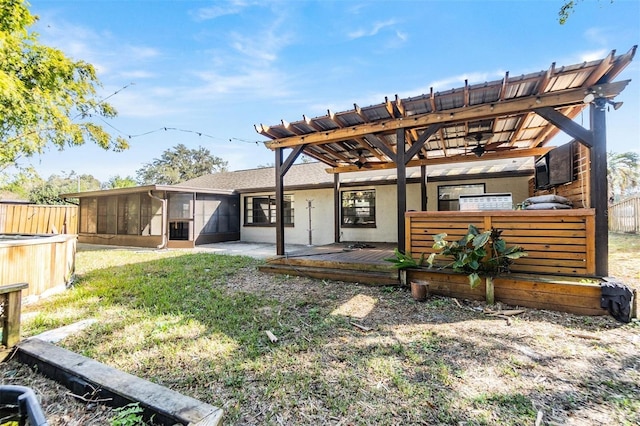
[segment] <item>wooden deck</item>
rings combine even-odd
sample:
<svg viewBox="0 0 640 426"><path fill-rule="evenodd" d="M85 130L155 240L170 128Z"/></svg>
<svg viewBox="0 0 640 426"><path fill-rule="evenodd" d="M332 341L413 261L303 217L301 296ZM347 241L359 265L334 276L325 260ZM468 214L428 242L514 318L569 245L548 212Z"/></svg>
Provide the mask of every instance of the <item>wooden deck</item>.
<svg viewBox="0 0 640 426"><path fill-rule="evenodd" d="M393 251L398 246L393 243L363 243L345 242L307 248L281 256L269 259L266 265L260 267L260 271L309 277L379 285L399 285L398 271L391 264L383 259L394 257Z"/></svg>
<svg viewBox="0 0 640 426"><path fill-rule="evenodd" d="M394 257L395 244L387 243L341 243L302 249L284 256L271 258L259 270L267 272L377 285L400 285L399 273L390 262L383 260ZM600 307L600 298L601 294L600 279L590 275L558 275L527 271L529 272L509 274L495 279L495 300L511 305L540 309L547 309L583 315L608 315L608 312ZM428 283L429 294L465 299L484 300L484 284L472 289L465 274L426 268L411 268L406 270L406 282L421 281ZM420 239L408 239L415 242Z"/></svg>

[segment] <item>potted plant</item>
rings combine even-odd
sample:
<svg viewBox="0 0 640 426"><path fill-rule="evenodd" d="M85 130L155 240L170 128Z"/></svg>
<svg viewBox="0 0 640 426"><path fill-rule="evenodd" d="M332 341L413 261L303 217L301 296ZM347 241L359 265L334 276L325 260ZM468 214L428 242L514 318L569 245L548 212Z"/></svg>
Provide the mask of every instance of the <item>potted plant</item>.
<svg viewBox="0 0 640 426"><path fill-rule="evenodd" d="M429 267L433 266L436 256L441 255L451 258L454 260L440 268L452 267L454 271L468 274L470 286L474 288L481 283L481 277L485 277L486 287L486 300L488 304L494 304L494 289L493 278L510 271L510 267L514 260L528 255L520 246L507 247L506 243L501 237L502 230L493 229L481 232L474 225L469 225L467 234L458 241L450 242L446 240L447 234L445 233L435 235L433 248L440 251L436 253L432 253L427 260Z"/></svg>

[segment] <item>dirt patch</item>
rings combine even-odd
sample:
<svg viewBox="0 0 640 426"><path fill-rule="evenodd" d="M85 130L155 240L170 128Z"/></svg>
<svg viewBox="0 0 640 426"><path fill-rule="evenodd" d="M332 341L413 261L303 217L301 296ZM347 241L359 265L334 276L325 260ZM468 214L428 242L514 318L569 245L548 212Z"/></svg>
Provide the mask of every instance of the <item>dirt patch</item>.
<svg viewBox="0 0 640 426"><path fill-rule="evenodd" d="M75 426L94 425L109 425L111 420L114 416L113 410L105 405L90 401L91 395L79 396L73 395L70 391L56 382L45 377L29 367L14 360L0 363L0 380L3 385L16 385L29 387L33 390L37 397L50 426L61 425Z"/></svg>
<svg viewBox="0 0 640 426"><path fill-rule="evenodd" d="M352 328L336 330L333 342L320 350L329 370L338 375L342 363L336 361L348 359L362 351L386 345L397 348L405 356L423 356L424 362L439 362L446 376L439 385L446 387L446 393L467 400L477 400L477 404L459 403L459 410L486 411L487 424L507 424L495 417L497 411L524 404L544 420L543 424L584 425L617 424L639 424L640 420L640 404L632 402L640 391L640 328L637 322L624 325L607 316L589 317L542 310L526 309L520 314L502 317L494 316L490 312L513 309L499 304L490 308L481 302L432 297L425 303L413 302L408 289L393 289L314 280L298 277L278 278L245 270L225 283L230 290L258 294L277 299L282 309L305 309L306 304L325 307L338 315L347 315ZM395 405L396 416L390 415L402 424L445 424L434 406L434 417L429 420L428 409L419 414L404 408L404 402L399 399L390 402ZM433 374L432 369L421 368L417 367L412 381L433 385L439 382L420 374ZM392 383L370 377L364 383L377 390L394 387ZM499 395L523 396L523 401L500 400ZM375 397L370 396L368 411L375 411ZM294 424L301 419L292 414L287 424ZM247 413L238 423L249 420L254 413ZM515 421L506 412L503 418L511 424ZM255 401L257 407L264 407L265 402ZM464 424L484 424L472 421Z"/></svg>
<svg viewBox="0 0 640 426"><path fill-rule="evenodd" d="M275 331L279 340L261 360L238 365L238 374L219 381L197 376L187 383L164 379L172 389L223 408L227 414L225 424L315 425L320 424L466 424L531 424L538 416L545 425L639 424L640 420L640 324L622 324L609 317L588 317L526 308L522 313L500 317L489 313L516 308L498 305L489 309L484 303L431 296L425 303L414 302L408 289L379 287L261 273L250 266L210 285L227 290L228 294L253 294L270 302L256 311L255 322L276 319L281 328ZM15 362L0 364L2 382L32 387L40 398L50 425L85 425L106 424L113 415L105 406L82 402L57 385ZM186 363L185 372L196 373ZM270 371L269 364L281 366Z"/></svg>

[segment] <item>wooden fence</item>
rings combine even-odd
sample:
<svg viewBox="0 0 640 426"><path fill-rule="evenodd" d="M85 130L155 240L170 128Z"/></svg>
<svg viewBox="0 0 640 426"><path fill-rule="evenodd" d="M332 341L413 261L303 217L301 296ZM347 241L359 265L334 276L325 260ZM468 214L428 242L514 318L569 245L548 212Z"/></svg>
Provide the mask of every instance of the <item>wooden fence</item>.
<svg viewBox="0 0 640 426"><path fill-rule="evenodd" d="M78 234L78 207L71 205L54 205L50 206L44 205L4 204L0 204L0 234Z"/></svg>
<svg viewBox="0 0 640 426"><path fill-rule="evenodd" d="M640 233L640 194L633 197L619 202L609 206L609 230L613 232L626 233Z"/></svg>

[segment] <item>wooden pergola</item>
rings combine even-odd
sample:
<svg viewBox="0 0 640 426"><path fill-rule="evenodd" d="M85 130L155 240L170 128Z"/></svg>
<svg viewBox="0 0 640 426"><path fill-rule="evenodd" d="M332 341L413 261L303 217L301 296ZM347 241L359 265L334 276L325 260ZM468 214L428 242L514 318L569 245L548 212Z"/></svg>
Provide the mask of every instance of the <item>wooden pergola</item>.
<svg viewBox="0 0 640 426"><path fill-rule="evenodd" d="M501 80L472 85L467 83L462 87L442 92L431 92L416 97L387 99L382 103L366 107L355 105L352 110L336 113L329 111L324 116L296 121L267 126L257 124L256 131L271 140L264 144L275 152L276 180L276 243L278 255L284 255L283 188L284 176L301 153L327 164L327 172L334 174L335 242L340 240L340 173L364 170L396 168L397 174L398 247L404 249L405 224L402 219L406 210L406 168L420 166L422 182L426 182L426 169L429 165L522 157L540 157L551 149L548 144L559 131L563 131L589 148L591 169L590 206L596 210L596 274L607 276L608 229L607 218L606 109L628 84L629 80L615 82L615 78L633 60L637 45L624 54L618 56L614 50L603 59L559 67L554 63L547 70L520 76L510 76L508 71ZM590 105L589 130L572 120ZM426 186L422 185L422 208L426 211ZM285 149L291 150L285 158Z"/></svg>

